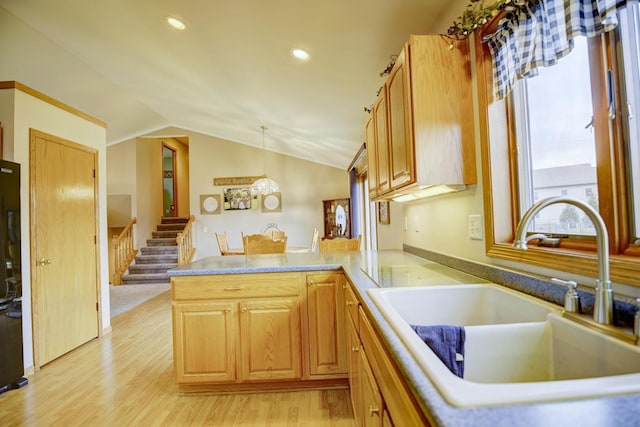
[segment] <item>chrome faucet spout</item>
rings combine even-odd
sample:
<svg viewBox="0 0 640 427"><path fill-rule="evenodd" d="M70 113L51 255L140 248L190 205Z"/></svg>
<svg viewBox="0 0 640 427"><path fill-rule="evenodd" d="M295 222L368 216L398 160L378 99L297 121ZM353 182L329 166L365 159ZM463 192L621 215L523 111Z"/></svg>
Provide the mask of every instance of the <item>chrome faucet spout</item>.
<svg viewBox="0 0 640 427"><path fill-rule="evenodd" d="M613 293L610 280L609 265L609 258L608 235L606 227L602 218L597 211L587 204L579 200L569 197L562 196L558 197L552 197L543 199L539 201L526 211L516 229L513 245L514 249L527 250L527 243L526 232L529 224L534 217L539 211L552 204L564 203L569 204L581 209L594 224L596 231L599 276L595 291L595 297L593 317L596 322L603 324L613 324Z"/></svg>

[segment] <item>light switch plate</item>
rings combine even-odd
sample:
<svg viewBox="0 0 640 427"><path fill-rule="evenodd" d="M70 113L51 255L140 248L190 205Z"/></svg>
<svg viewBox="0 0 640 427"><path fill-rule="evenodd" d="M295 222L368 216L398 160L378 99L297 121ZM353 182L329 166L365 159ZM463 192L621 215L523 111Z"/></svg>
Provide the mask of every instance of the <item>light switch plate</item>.
<svg viewBox="0 0 640 427"><path fill-rule="evenodd" d="M482 240L483 236L482 227L481 215L469 215L468 220L468 234L470 239L475 240Z"/></svg>

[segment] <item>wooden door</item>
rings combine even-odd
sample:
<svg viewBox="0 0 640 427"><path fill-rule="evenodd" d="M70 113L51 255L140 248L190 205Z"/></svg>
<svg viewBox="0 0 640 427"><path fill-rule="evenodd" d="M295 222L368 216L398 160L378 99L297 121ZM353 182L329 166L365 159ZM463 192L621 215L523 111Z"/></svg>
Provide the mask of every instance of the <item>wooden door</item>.
<svg viewBox="0 0 640 427"><path fill-rule="evenodd" d="M280 299L262 299L252 300L240 303L240 325L242 370L241 379L248 380L300 379L302 375L302 362L300 318L298 303L298 298L284 298Z"/></svg>
<svg viewBox="0 0 640 427"><path fill-rule="evenodd" d="M32 130L30 166L31 176L31 266L34 327L34 345L35 367L41 366L98 336L99 331L98 308L98 284L96 176L97 155L95 150L63 139Z"/></svg>
<svg viewBox="0 0 640 427"><path fill-rule="evenodd" d="M237 302L209 302L205 303L174 303L172 307L174 367L177 383L201 383L206 382L233 381L237 378L236 365L237 315Z"/></svg>
<svg viewBox="0 0 640 427"><path fill-rule="evenodd" d="M309 322L310 368L311 375L324 374L347 374L347 367L348 363L346 337L344 291L345 277L337 272L327 274L312 274L307 276L307 297Z"/></svg>

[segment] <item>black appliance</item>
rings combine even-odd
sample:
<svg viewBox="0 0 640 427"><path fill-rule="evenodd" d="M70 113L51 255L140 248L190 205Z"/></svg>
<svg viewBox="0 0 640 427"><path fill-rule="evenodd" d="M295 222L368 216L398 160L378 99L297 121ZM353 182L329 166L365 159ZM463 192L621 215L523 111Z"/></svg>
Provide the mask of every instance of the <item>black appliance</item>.
<svg viewBox="0 0 640 427"><path fill-rule="evenodd" d="M20 165L0 159L0 393L26 385L28 380L24 376L22 323L22 303L20 221Z"/></svg>

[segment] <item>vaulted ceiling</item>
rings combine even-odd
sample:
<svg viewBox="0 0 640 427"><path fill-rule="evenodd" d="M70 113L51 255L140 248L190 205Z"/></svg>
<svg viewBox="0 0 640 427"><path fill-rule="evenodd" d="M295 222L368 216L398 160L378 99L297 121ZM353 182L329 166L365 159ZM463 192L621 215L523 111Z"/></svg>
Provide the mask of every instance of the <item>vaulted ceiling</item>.
<svg viewBox="0 0 640 427"><path fill-rule="evenodd" d="M371 106L384 79L378 75L400 50L410 34L428 34L443 26L442 17L462 2L446 0L178 0L0 0L0 80L16 80L106 122L108 145L171 126L190 130L244 144L262 147L261 125L267 125L265 141L267 149L339 168L347 166L364 140L365 107ZM183 32L170 27L165 20L170 16L180 18L187 26ZM312 55L308 61L299 61L291 55L292 48L303 48Z"/></svg>

